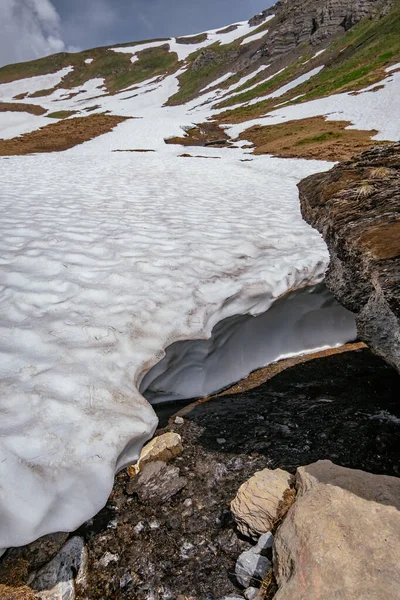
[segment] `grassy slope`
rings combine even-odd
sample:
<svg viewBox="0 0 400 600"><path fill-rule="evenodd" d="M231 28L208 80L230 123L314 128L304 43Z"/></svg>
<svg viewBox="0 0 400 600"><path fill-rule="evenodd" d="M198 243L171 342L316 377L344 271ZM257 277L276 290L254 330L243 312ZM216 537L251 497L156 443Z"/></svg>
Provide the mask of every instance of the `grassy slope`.
<svg viewBox="0 0 400 600"><path fill-rule="evenodd" d="M178 58L176 54L169 52L168 46L155 47L138 53L139 60L132 64L130 54L114 52L108 48L98 48L74 54L61 53L33 61L8 65L0 69L0 83L9 82L24 78L53 73L65 67L73 66L74 70L66 76L58 87L69 89L83 84L90 79L97 78L104 78L108 92L113 93L119 90L154 76L172 72L178 67ZM54 90L44 90L35 93L32 97L46 96ZM92 63L86 65L85 60L89 58L93 59Z"/></svg>
<svg viewBox="0 0 400 600"><path fill-rule="evenodd" d="M222 114L219 119L223 122L237 122L258 117L273 108L276 103L285 102L295 96L304 95L295 102L299 103L336 93L357 90L380 81L385 75L384 68L400 59L400 0L395 0L391 9L387 16L378 21L365 19L331 45L324 57L328 57L325 68L310 80L292 90L277 100L263 100L249 107L240 107ZM299 75L305 70L298 61L283 72L267 82L226 102L218 106L223 107L249 101L272 92ZM311 62L306 70L312 68Z"/></svg>

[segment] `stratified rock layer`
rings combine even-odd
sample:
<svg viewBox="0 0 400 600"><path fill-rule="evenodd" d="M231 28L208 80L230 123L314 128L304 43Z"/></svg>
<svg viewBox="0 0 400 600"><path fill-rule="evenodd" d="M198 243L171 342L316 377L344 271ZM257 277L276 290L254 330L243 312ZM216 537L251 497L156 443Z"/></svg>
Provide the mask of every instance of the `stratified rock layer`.
<svg viewBox="0 0 400 600"><path fill-rule="evenodd" d="M313 465L298 468L296 480L298 496L276 536L274 552L275 558L274 565L279 586L276 600L312 599L325 600L396 600L400 586L400 573L398 566L400 559L400 548L398 542L400 534L400 479L339 467L328 461L319 461Z"/></svg>
<svg viewBox="0 0 400 600"><path fill-rule="evenodd" d="M357 314L358 335L377 353L400 372L400 143L387 147L375 148L358 156L351 161L340 164L327 173L314 175L303 180L299 186L303 217L323 235L330 251L331 262L326 279L327 286L345 307Z"/></svg>

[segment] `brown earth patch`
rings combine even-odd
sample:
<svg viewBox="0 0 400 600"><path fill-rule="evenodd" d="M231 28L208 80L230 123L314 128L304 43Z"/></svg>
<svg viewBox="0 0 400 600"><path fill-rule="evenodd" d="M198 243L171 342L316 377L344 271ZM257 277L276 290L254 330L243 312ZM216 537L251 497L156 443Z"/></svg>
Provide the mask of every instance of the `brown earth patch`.
<svg viewBox="0 0 400 600"><path fill-rule="evenodd" d="M204 122L186 132L188 134L183 137L175 137L164 139L165 144L176 144L186 146L195 146L224 145L229 141L229 137L221 127L215 122Z"/></svg>
<svg viewBox="0 0 400 600"><path fill-rule="evenodd" d="M38 105L31 104L17 103L10 103L0 102L0 112L26 112L35 115L39 116L44 114L48 111L42 107Z"/></svg>
<svg viewBox="0 0 400 600"><path fill-rule="evenodd" d="M220 159L220 157L210 157L199 155L194 155L184 153L184 154L179 155L179 157L188 158L198 158L215 159Z"/></svg>
<svg viewBox="0 0 400 600"><path fill-rule="evenodd" d="M362 249L370 253L374 259L379 260L391 259L400 256L400 221L390 223L377 225L366 230L361 236L359 242Z"/></svg>
<svg viewBox="0 0 400 600"><path fill-rule="evenodd" d="M66 150L110 131L117 125L125 120L125 117L106 115L92 115L85 117L80 117L59 121L57 123L51 124L40 129L12 139L6 140L0 140L0 156L4 156L25 155L33 153L56 152Z"/></svg>
<svg viewBox="0 0 400 600"><path fill-rule="evenodd" d="M302 158L335 161L348 160L357 153L368 150L377 145L383 145L387 143L370 139L377 134L377 130L363 131L345 128L352 123L346 121L327 121L323 115L269 126L257 126L247 130L240 136L240 140L249 140L254 146L254 154L272 154L284 158Z"/></svg>
<svg viewBox="0 0 400 600"><path fill-rule="evenodd" d="M113 150L113 152L135 152L142 153L155 152L155 150L151 149L115 149L117 150Z"/></svg>

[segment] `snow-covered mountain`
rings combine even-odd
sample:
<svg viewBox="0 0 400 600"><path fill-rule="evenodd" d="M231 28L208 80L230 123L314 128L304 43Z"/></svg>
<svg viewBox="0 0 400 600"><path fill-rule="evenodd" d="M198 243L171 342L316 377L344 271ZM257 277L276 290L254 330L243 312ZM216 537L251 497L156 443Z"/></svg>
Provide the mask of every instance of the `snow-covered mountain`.
<svg viewBox="0 0 400 600"><path fill-rule="evenodd" d="M158 421L144 396L154 402L207 395L242 377L255 368L287 356L341 344L356 336L353 315L338 305L322 283L329 256L320 235L301 219L296 185L304 176L331 168L332 162L380 142L399 139L398 96L400 89L399 2L286 0L249 21L188 37L135 43L72 54L63 54L0 68L0 205L2 209L0 247L1 457L0 548L24 544L49 532L74 529L102 508L112 487L114 473L136 459L143 443L151 436Z"/></svg>

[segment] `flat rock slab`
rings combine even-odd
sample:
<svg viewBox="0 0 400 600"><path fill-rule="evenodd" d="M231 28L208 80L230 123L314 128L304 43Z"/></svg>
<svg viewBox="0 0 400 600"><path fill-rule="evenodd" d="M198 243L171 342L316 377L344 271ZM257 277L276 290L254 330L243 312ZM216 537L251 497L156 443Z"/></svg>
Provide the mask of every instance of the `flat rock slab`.
<svg viewBox="0 0 400 600"><path fill-rule="evenodd" d="M400 587L400 478L376 475L337 466L329 461L319 461L315 464L299 468L296 475L297 499L276 535L274 551L275 560L274 565L279 586L276 600L290 600L302 598L324 600L398 600Z"/></svg>

